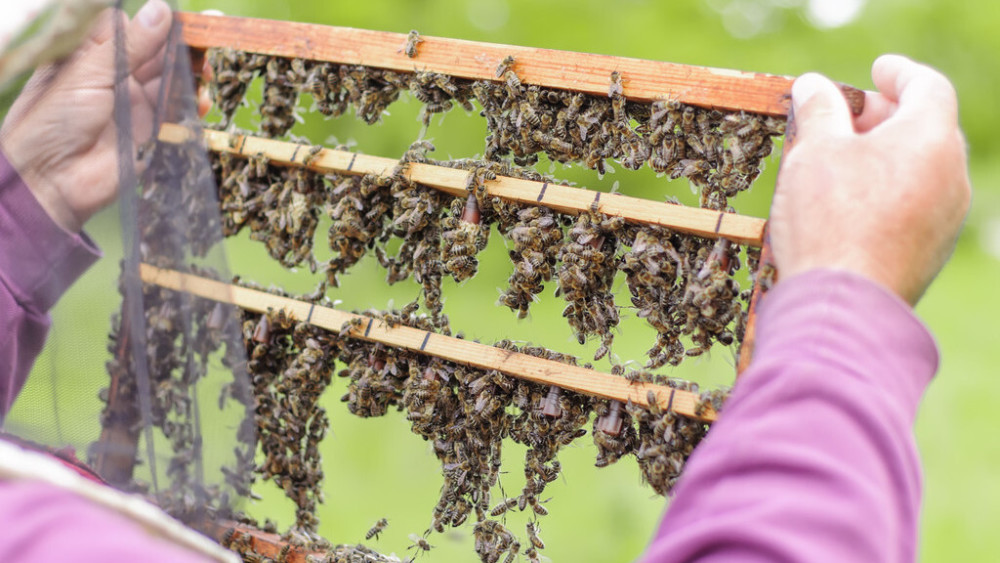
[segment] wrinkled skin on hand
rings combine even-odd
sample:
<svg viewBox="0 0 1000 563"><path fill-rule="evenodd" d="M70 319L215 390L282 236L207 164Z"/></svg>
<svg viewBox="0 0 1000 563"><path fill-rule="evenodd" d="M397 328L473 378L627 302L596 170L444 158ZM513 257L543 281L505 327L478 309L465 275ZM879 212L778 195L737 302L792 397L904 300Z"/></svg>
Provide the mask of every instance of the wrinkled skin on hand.
<svg viewBox="0 0 1000 563"><path fill-rule="evenodd" d="M797 132L795 144L784 156L770 218L771 245L782 280L813 269L828 268L855 272L887 288L914 306L951 254L969 207L971 194L965 141L958 124L956 94L950 82L937 71L898 55L884 55L874 62L871 75L879 92L867 92L864 113L853 118L836 85L818 74L804 74L793 85L793 100Z"/></svg>
<svg viewBox="0 0 1000 563"><path fill-rule="evenodd" d="M115 199L117 187L115 123L112 116L114 101L113 89L115 77L113 12L107 11L101 16L86 41L67 61L51 84L45 84L44 72L38 72L12 107L2 129L2 149L44 208L57 224L72 232L79 231L90 216ZM153 114L161 79L164 46L171 24L171 13L164 0L151 0L126 24L127 52L130 73L129 88L136 147L152 136ZM32 87L42 87L45 91L39 92Z"/></svg>

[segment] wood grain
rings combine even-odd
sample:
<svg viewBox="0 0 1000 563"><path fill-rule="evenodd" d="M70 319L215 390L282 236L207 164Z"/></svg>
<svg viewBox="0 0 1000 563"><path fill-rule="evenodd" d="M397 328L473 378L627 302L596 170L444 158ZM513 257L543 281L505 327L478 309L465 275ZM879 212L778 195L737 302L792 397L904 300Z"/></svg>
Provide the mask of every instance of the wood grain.
<svg viewBox="0 0 1000 563"><path fill-rule="evenodd" d="M561 185L500 176L495 180L484 182L488 193L508 200L530 205L541 205L563 213L576 214L592 208L611 216L620 216L633 223L663 226L677 231L708 238L726 238L737 243L757 247L761 246L766 221L760 218L648 200L617 194L610 194ZM250 136L234 135L220 131L204 130L204 137L209 150L247 157L263 153L275 164L306 167L322 173L389 175L399 165L398 160L333 149L322 149L304 165L303 161L309 153L310 146ZM466 196L471 172L430 164L410 163L404 173L410 180L459 196ZM166 142L182 142L189 134L189 130L179 125L163 124L159 138Z"/></svg>
<svg viewBox="0 0 1000 563"><path fill-rule="evenodd" d="M339 310L176 271L141 264L140 275L144 282L230 304L252 311L283 310L294 319L307 320L311 325L338 333L350 322L359 323L346 327L351 337L385 344L487 370L496 370L511 376L603 398L649 406L647 395L652 391L660 408L703 421L714 421L716 412L709 406L699 415L695 412L699 398L698 394L649 383L632 383L623 377L553 361L405 326L390 326L380 320Z"/></svg>
<svg viewBox="0 0 1000 563"><path fill-rule="evenodd" d="M604 96L608 94L611 72L616 71L621 74L624 97L633 101L673 100L698 106L779 116L787 115L793 77L603 55L479 42L422 35L414 59L402 52L408 36L397 33L293 22L188 13L179 13L175 16L183 25L183 40L194 49L222 47L275 56L316 60L381 68L404 72L431 71L472 80L497 80L496 67L507 56L515 56L514 70L522 83ZM864 103L864 92L848 86L841 86L855 114L860 114Z"/></svg>

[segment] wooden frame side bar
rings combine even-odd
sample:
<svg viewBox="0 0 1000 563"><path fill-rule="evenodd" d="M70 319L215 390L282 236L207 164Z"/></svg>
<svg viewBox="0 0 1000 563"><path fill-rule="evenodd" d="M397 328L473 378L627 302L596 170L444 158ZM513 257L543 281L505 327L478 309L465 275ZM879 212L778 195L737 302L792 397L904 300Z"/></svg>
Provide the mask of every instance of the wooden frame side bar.
<svg viewBox="0 0 1000 563"><path fill-rule="evenodd" d="M678 414L708 422L715 420L717 414L709 405L701 415L695 414L699 394L650 383L633 383L623 377L514 352L475 342L404 326L390 326L380 320L339 310L172 270L162 269L143 263L140 267L140 276L144 282L262 313L270 309L283 310L294 319L308 319L309 324L338 334L348 321L361 322L348 330L351 337L385 344L488 370L497 370L514 377L578 392L597 397L648 406L647 394L652 390L661 409L671 409Z"/></svg>
<svg viewBox="0 0 1000 563"><path fill-rule="evenodd" d="M283 563L308 563L308 555L313 555L322 560L326 553L322 551L311 551L293 546L278 534L266 532L245 524L233 521L207 523L204 531L219 542L230 546L230 549L237 548L242 545L262 556L275 560L282 556Z"/></svg>
<svg viewBox="0 0 1000 563"><path fill-rule="evenodd" d="M787 115L792 77L638 59L423 36L412 59L402 49L408 40L405 34L303 23L179 12L176 17L183 25L182 39L194 49L227 47L265 55L326 61L341 64L363 65L405 72L430 71L467 79L497 80L496 68L508 55L515 58L513 69L523 83L606 96L609 90L611 73L615 71L621 74L624 97L633 101L673 100L698 106L779 116ZM865 98L862 91L844 86L844 91L855 113L860 113Z"/></svg>
<svg viewBox="0 0 1000 563"><path fill-rule="evenodd" d="M617 194L611 194L560 185L508 177L498 177L485 183L488 193L518 203L544 206L563 213L576 214L593 208L608 215L621 216L631 222L661 226L686 233L709 238L725 238L737 243L757 247L761 246L766 219L648 200ZM399 160L325 148L307 159L310 147L306 145L210 130L204 130L205 142L210 150L247 157L263 153L272 163L293 166L303 166L321 173L389 175L399 164ZM404 172L410 180L459 196L465 196L471 172L463 170L421 163L410 163ZM180 143L187 139L190 130L179 125L163 124L159 137L164 142Z"/></svg>

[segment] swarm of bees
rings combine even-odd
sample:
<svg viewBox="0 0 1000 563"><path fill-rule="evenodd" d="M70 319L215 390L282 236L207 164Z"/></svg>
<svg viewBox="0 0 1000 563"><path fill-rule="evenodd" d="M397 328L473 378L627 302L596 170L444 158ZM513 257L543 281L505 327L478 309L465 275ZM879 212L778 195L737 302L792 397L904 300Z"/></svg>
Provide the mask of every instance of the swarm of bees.
<svg viewBox="0 0 1000 563"><path fill-rule="evenodd" d="M201 472L203 445L196 386L213 375L209 373L210 361L237 367L240 337L235 308L152 285L142 285L140 294L123 299L122 312L113 316L109 347L111 359L107 364L112 384L99 395L107 404L100 420L111 440L94 444L90 462L112 472L108 476L115 486L131 486L151 497L171 514L187 522L197 522L213 516L227 514L236 498L249 496L255 434L252 423L241 430L235 442L226 446L233 456L219 451L212 459L229 458L210 472ZM206 266L213 243L222 239L220 219L211 189L211 174L206 166L191 166L190 162L205 162L196 140L174 145L162 144L143 156L150 162L135 204L136 249L142 262L165 268L177 268L210 278L218 278L217 273ZM248 420L253 398L245 375L229 373L226 400L219 403L218 411L223 419ZM149 466L149 482L130 481L137 457ZM165 453L151 444L154 431L162 435L170 449ZM141 434L148 444L144 452L135 450ZM128 296L124 275L120 291ZM213 475L221 475L223 480L211 482Z"/></svg>
<svg viewBox="0 0 1000 563"><path fill-rule="evenodd" d="M245 315L243 334L247 347L252 388L256 403L255 413L256 433L265 460L255 468L255 474L274 481L296 505L296 527L305 532L314 532L317 524L315 517L316 503L322 500L322 466L318 448L327 431L328 421L324 408L318 406L319 397L332 380L333 360L337 344L328 334L305 323L294 321L280 311L261 315Z"/></svg>
<svg viewBox="0 0 1000 563"><path fill-rule="evenodd" d="M443 487L428 530L440 532L472 522L477 551L482 561L511 561L520 553L536 561L543 546L533 522L549 513L541 497L547 485L560 476L559 450L587 434L586 427L593 417L593 437L598 449L596 465L605 466L631 454L637 457L645 478L660 494L669 491L693 447L706 431L705 424L657 410L594 400L586 395L516 379L491 370L484 370L347 336L350 330L365 323L362 317L344 326L338 336L288 318L282 310L261 315L246 313L242 331L249 352L252 389L256 404L256 433L265 460L252 468L254 476L274 480L297 505L296 526L286 535L313 549L316 545L314 510L321 499L322 469L317 445L324 435L328 421L317 400L334 372L349 382L342 398L352 413L361 417L382 416L393 410L403 411L414 432L430 442L441 464ZM508 439L527 446L524 462L524 485L519 495L492 500L502 472L502 445ZM409 310L369 311L364 314L393 326L402 325L429 331L435 327L432 317ZM574 365L576 358L540 347L499 341L497 347ZM502 524L503 517L510 510L530 511L534 519L526 538L519 538ZM685 389L697 389L691 383L661 380L643 372L627 376L633 381L656 381ZM382 518L367 532L365 540L377 539L389 522ZM721 393L703 397L705 404L721 409ZM413 541L416 552L431 549L424 535ZM300 299L321 303L321 290ZM336 372L336 361L345 367ZM666 433L668 425L676 436Z"/></svg>
<svg viewBox="0 0 1000 563"><path fill-rule="evenodd" d="M322 206L328 199L323 176L305 168L290 168L271 165L265 155L255 155L248 159L240 159L227 154L219 154L213 158L213 167L217 178L224 236L233 236L249 226L251 238L264 243L270 256L287 268L307 263L311 271L316 271L317 265L313 255L313 241Z"/></svg>
<svg viewBox="0 0 1000 563"><path fill-rule="evenodd" d="M716 342L728 346L734 342L746 315L739 300L749 298L749 293L740 293L738 284L731 276L739 266L738 248L724 239L717 242L690 236L682 236L660 227L632 229L630 250L623 255L617 267L625 272L632 303L636 307L638 316L644 318L657 330L658 336L654 347L649 350L647 368L656 368L665 364L678 365L684 357L702 355ZM696 345L686 350L679 338L688 334Z"/></svg>
<svg viewBox="0 0 1000 563"><path fill-rule="evenodd" d="M338 116L352 104L358 117L370 124L378 122L385 109L407 90L424 105L423 119L426 126L432 114L449 111L456 104L471 112L473 98L479 103L488 128L486 159L494 162L509 154L518 165L533 165L541 152L555 162L577 162L604 174L609 158L634 171L647 164L655 171L675 178L686 177L701 190L701 207L725 210L729 199L750 186L759 174L761 162L773 150L773 138L784 134L784 120L743 113L724 113L666 100L646 104L626 101L624 79L618 71L611 72L607 97L593 96L523 84L516 73L517 60L510 55L496 67L496 81L480 80L475 82L430 72L403 73L366 67L253 55L228 49L212 50L208 59L214 71L212 90L216 104L228 120L244 98L248 81L258 74L265 76L265 94L261 105L262 131L269 136L283 136L295 122L294 108L300 93L311 93L316 109L327 116ZM411 32L404 47L407 56L416 57L419 34Z"/></svg>
<svg viewBox="0 0 1000 563"><path fill-rule="evenodd" d="M516 204L489 195L484 184L500 175L539 180L546 178L533 170L476 160L434 161L425 155L434 145L420 140L404 155L396 169L385 176L323 175L304 168L274 167L261 154L245 159L222 153L212 154L219 187L224 231L229 236L249 225L251 239L263 241L270 255L287 267L304 264L316 270L311 245L322 210L333 220L328 238L334 253L326 268L328 283L337 287L339 277L373 249L389 284L413 278L422 286L423 305L439 330L449 330L441 299L441 282L446 275L460 282L474 276L478 268L477 254L486 247L492 225L511 243L512 272L499 302L524 317L546 281L557 278L557 293L567 301L564 315L581 344L593 336L601 339L595 360L609 353L620 317L612 289L618 269L626 273L633 308L657 330L657 342L649 351L648 368L678 364L686 356L701 355L717 341L727 346L735 342L745 311L740 301L750 298L732 277L740 267L739 246L670 232L661 227L628 225L622 217L610 217L592 210L574 218L543 207ZM410 181L404 173L409 162L429 163L469 170L468 196L456 198ZM696 346L686 349L680 339L689 335ZM394 237L403 242L391 252Z"/></svg>
<svg viewBox="0 0 1000 563"><path fill-rule="evenodd" d="M612 285L617 271L616 257L620 245L619 234L625 224L623 217L606 217L591 209L591 213L581 213L567 233L568 237L559 254L560 267L558 271L559 286L557 292L569 303L563 312L580 343L584 343L589 335L599 335L602 339L602 343L595 357L595 361L607 354L613 339L612 329L619 324L618 310L615 304Z"/></svg>
<svg viewBox="0 0 1000 563"><path fill-rule="evenodd" d="M560 252L563 247L564 228L569 218L544 207L534 206L524 208L518 211L516 223L508 231L507 236L514 247L508 253L514 268L508 281L508 287L499 299L499 303L517 312L519 318L526 317L530 306L537 294L541 293L545 283L551 280L555 274Z"/></svg>
<svg viewBox="0 0 1000 563"><path fill-rule="evenodd" d="M523 319L544 285L554 278L566 305L564 315L578 340L600 339L595 361L610 354L619 312L612 290L618 270L624 272L635 312L658 331L645 369L653 369L705 353L716 342L727 346L742 338L748 293L732 277L741 266L738 245L685 235L662 227L634 225L593 208L573 217L540 205L517 204L489 195L488 183L500 175L556 183L530 168L543 152L551 161L580 164L604 174L613 160L633 171L646 164L659 174L688 179L701 190L701 207L728 212L728 200L751 185L784 125L781 120L748 114L727 114L670 101L640 103L627 101L628 77L612 72L605 97L522 84L513 55L500 62L493 80L472 81L430 72L405 73L362 66L254 55L227 48L210 51L213 97L227 127L253 79L263 79L259 130L267 137L285 137L299 119L299 97L307 93L320 114L337 117L351 109L365 122L374 125L405 90L424 105L421 118L426 129L433 115L459 107L474 113L477 102L488 128L484 159L431 160L429 141L417 140L386 175L321 174L302 167L273 166L264 155L211 154L222 219L192 202L186 206L200 229L220 228L226 237L247 229L282 266L319 268L313 255L314 234L323 213L332 221L327 241L335 254L326 266L326 283L301 300L325 304L325 291L371 250L391 284L411 278L421 286L421 297L397 310L364 312L389 324L452 334L441 300L441 281L448 275L460 283L474 276L493 227L507 242L513 270L499 300ZM291 544L327 552L313 561L399 561L362 546L329 546L316 535L315 505L322 501L323 472L318 448L329 422L318 400L335 373L347 383L342 400L357 417L382 416L393 410L404 412L413 432L428 441L441 464L443 486L425 535L412 535L414 553L430 550L427 533L471 524L477 554L483 562L539 561L544 547L538 521L549 513L542 493L560 474L559 450L591 432L599 468L634 455L645 479L658 494L668 494L708 426L659 407L609 401L347 336L349 325L335 336L279 312L243 313L242 324L224 322L217 305L199 302L194 311L165 290L153 290L147 301L147 322L157 334L149 340L164 345L150 354L171 373L183 363L174 347L181 314L207 319L191 349L204 358L235 337L249 357L249 383L224 387L219 407L233 399L254 409L243 427L227 483L239 496L253 496L248 484L257 478L274 481L296 505L296 523L285 536ZM157 380L156 421L176 449L170 475L184 482L194 435L171 412L190 415L188 390L165 377ZM412 182L405 173L412 163L428 163L469 171L466 195L455 197ZM502 444L507 439L526 446L521 492L494 498L501 476ZM611 372L635 382L653 382L697 393L697 385L615 365ZM504 339L498 347L576 366L576 357ZM506 513L526 510L532 517L521 537L505 527ZM170 255L154 264L186 270L185 257L153 248L149 256ZM720 410L726 391L703 392L697 408ZM399 52L418 58L422 40L413 30ZM232 547L250 561L267 560L238 541ZM364 538L376 540L389 523L382 518ZM148 190L148 199L183 197L164 190ZM169 226L152 221L145 234L152 237ZM319 150L303 144L305 164ZM760 255L748 250L746 262L754 267ZM113 362L108 369L119 373L128 367Z"/></svg>
<svg viewBox="0 0 1000 563"><path fill-rule="evenodd" d="M564 314L580 341L596 335L602 341L595 357L607 355L620 314L609 292L616 267L627 273L635 307L658 331L657 343L650 349L648 368L677 364L687 355L700 355L716 341L728 345L742 335L743 310L738 285L722 280L739 268L738 247L728 244L724 260L707 259L720 253L703 250L702 240L671 233L672 247L660 253L664 270L654 291L649 281L658 276L635 265L655 263L652 258L638 259L635 251L622 251L634 238L620 218L578 216L566 237L564 228L574 220L540 207L519 206L486 198L482 185L498 175L537 176L531 169L518 169L500 159L511 154L516 164L533 164L541 151L558 162L580 162L601 172L609 158L633 169L647 162L656 172L687 178L702 189L701 206L728 212L727 200L749 186L759 173L760 161L771 152L772 138L783 133L783 121L749 114L727 114L668 101L642 104L625 101L626 80L617 71L611 74L607 97L545 89L520 82L515 57L506 57L496 69L496 81L468 81L425 71L412 74L295 59L282 63L284 81L312 94L318 110L336 116L353 104L359 117L372 124L404 89L424 104L424 118L457 104L470 111L473 97L482 106L488 129L486 161L434 162L425 156L432 147L426 140L417 142L388 177L328 175L325 181L310 171L296 172L298 190L280 189L278 181L267 182L271 195L265 200L290 205L287 211L272 211L269 223L250 221L252 237L265 241L273 256L287 250L280 259L285 266L304 262L315 268L308 243L321 205L333 220L329 243L336 254L326 269L330 284L373 248L391 284L413 275L423 287L424 305L443 329L440 284L445 275L463 282L478 271L477 253L485 247L492 224L511 241L513 270L500 302L524 317L545 282L556 276L567 307ZM407 180L400 174L406 162L428 162L470 170L469 197L449 200ZM230 50L220 50L208 58L217 68L215 94L229 96L219 107L235 107L231 100L245 95L232 81L234 74L267 73L268 63ZM224 209L233 209L229 225L252 219L256 203L233 193L236 187L247 193L245 177L217 164ZM392 236L405 240L396 256L387 256L387 243ZM411 33L405 46L406 55L415 54L420 35ZM696 346L685 350L679 338L690 335ZM642 233L638 249L652 256L642 243L649 237ZM637 232L652 233L657 229L649 226ZM286 231L302 225L295 235Z"/></svg>

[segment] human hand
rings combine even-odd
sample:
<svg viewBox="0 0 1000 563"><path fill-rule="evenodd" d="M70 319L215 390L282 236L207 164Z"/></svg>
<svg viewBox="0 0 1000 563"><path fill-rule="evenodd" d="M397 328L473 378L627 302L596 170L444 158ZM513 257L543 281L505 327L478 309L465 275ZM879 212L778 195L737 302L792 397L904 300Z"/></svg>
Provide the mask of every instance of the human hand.
<svg viewBox="0 0 1000 563"><path fill-rule="evenodd" d="M771 211L770 234L775 263L783 280L819 267L847 270L878 282L914 306L950 256L970 204L971 193L964 138L958 126L956 93L947 79L937 71L898 55L884 55L874 62L871 75L879 92L867 92L864 113L854 118L837 86L818 74L805 74L794 82L792 93L796 130L795 144L784 154Z"/></svg>
<svg viewBox="0 0 1000 563"><path fill-rule="evenodd" d="M88 39L66 63L54 80L37 99L32 99L31 82L13 105L0 135L4 152L43 207L57 224L72 232L77 232L91 215L115 199L118 184L115 122L113 116L115 71L112 11L108 11L101 17ZM130 71L129 85L134 139L137 147L150 138L162 70L163 48L171 26L171 12L164 0L150 0L126 26L128 64Z"/></svg>

